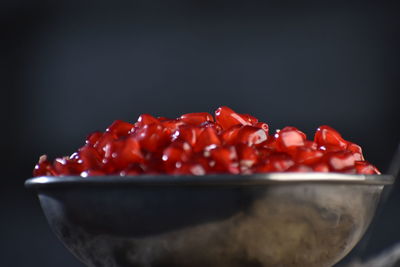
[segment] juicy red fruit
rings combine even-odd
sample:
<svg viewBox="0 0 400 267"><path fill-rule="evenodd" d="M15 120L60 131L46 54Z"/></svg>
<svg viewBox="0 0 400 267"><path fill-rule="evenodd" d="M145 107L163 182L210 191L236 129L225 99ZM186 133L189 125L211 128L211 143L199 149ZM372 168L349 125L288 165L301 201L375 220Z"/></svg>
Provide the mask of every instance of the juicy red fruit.
<svg viewBox="0 0 400 267"><path fill-rule="evenodd" d="M347 151L340 151L336 152L332 152L327 154L326 157L326 161L332 170L337 171L342 171L348 168L354 167L355 163L355 158L351 152Z"/></svg>
<svg viewBox="0 0 400 267"><path fill-rule="evenodd" d="M348 144L337 131L332 128L328 126L324 125L325 126L320 126L317 130L315 134L314 141L318 146L324 146L326 150L331 151L338 151L346 149Z"/></svg>
<svg viewBox="0 0 400 267"><path fill-rule="evenodd" d="M286 151L297 147L301 147L305 145L306 138L305 134L294 127L286 127L281 130L275 134L276 142L276 146L277 150L282 151Z"/></svg>
<svg viewBox="0 0 400 267"><path fill-rule="evenodd" d="M171 173L172 172L183 163L187 163L190 158L192 152L191 148L189 144L185 142L176 142L178 143L174 143L169 146L164 150L162 155L162 159L164 163L164 168L167 173Z"/></svg>
<svg viewBox="0 0 400 267"><path fill-rule="evenodd" d="M103 175L118 175L123 176L149 174L202 175L211 173L246 174L265 172L332 172L368 174L380 174L379 170L365 160L360 146L344 139L339 132L328 126L322 126L317 129L313 140L308 140L305 134L295 127L284 127L273 135L269 135L269 125L248 114L240 114L223 105L215 111L215 118L208 112L186 113L175 119L163 117L155 117L149 114L142 114L135 123L116 120L103 132L94 132L87 137L85 144L69 157L56 158L52 163L45 155L41 156L33 172L33 176L52 176L79 175L83 177Z"/></svg>
<svg viewBox="0 0 400 267"><path fill-rule="evenodd" d="M237 143L244 143L248 145L249 146L258 145L266 141L268 137L267 133L262 129L256 127L250 126L243 126L238 132L236 137Z"/></svg>
<svg viewBox="0 0 400 267"><path fill-rule="evenodd" d="M207 113L203 112L205 113L190 113L182 115L180 118L182 122L193 125L199 125L205 122L209 121L213 122L214 120L211 114Z"/></svg>
<svg viewBox="0 0 400 267"><path fill-rule="evenodd" d="M231 147L218 147L210 151L210 159L211 157L213 163L214 163L212 167L215 172L216 172L236 174L240 173L240 172L237 155L236 151L234 147L230 146Z"/></svg>
<svg viewBox="0 0 400 267"><path fill-rule="evenodd" d="M239 125L251 125L250 120L251 122L251 119L235 112L231 109L225 106L218 108L215 112L215 120L221 125L224 130L231 128L232 126Z"/></svg>
<svg viewBox="0 0 400 267"><path fill-rule="evenodd" d="M47 160L47 156L46 155L42 155L39 159L39 161L34 168L33 172L33 176L37 177L38 176L56 176L58 175L54 169L51 163Z"/></svg>
<svg viewBox="0 0 400 267"><path fill-rule="evenodd" d="M117 120L118 121L114 121L106 130L108 132L109 132L115 136L116 138L124 136L127 136L128 134L134 126L134 125L123 121Z"/></svg>

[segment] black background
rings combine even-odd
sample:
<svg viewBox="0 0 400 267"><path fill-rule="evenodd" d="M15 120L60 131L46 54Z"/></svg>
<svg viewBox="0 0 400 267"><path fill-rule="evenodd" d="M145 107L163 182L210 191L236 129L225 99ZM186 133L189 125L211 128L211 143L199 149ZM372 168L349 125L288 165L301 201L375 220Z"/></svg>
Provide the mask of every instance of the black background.
<svg viewBox="0 0 400 267"><path fill-rule="evenodd" d="M0 2L0 56L1 166L3 171L0 196L0 266L81 266L56 238L48 227L34 193L24 189L23 182L30 177L33 166L41 154L48 154L51 158L70 154L81 145L89 131L104 130L115 118L134 122L141 113L172 117L183 113L204 111L213 112L219 105L227 105L241 113L249 113L270 124L270 128L275 129L290 125L300 128L311 138L316 128L322 124L328 124L342 132L345 138L362 145L367 159L385 171L400 139L399 109L400 83L400 6L394 1L145 1L118 2L44 1L27 2L11 0ZM395 188L376 225L368 245L359 252L365 259L400 241L400 217L397 205L400 199L400 188Z"/></svg>

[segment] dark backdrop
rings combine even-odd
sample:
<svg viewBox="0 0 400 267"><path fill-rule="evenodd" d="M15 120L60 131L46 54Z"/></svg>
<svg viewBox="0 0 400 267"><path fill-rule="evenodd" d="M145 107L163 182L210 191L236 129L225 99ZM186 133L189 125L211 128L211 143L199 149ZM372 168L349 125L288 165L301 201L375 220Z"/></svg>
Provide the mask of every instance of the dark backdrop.
<svg viewBox="0 0 400 267"><path fill-rule="evenodd" d="M133 1L129 4L102 1L90 4L76 1L9 1L0 3L0 60L1 162L3 172L0 196L0 266L82 266L63 247L49 229L34 194L23 189L23 181L31 176L32 168L40 155L46 153L51 157L69 154L82 145L85 137L91 131L105 129L115 118L134 122L141 112L172 117L186 112L213 111L220 105L227 105L243 113L250 113L269 123L272 130L291 124L311 135L320 124L328 124L342 132L344 137L361 145L364 149L367 159L385 171L399 141L400 39L400 7L393 1L329 1L232 1ZM396 206L400 199L400 189L396 188L375 228L368 246L362 252L364 257L371 256L400 240L400 216Z"/></svg>

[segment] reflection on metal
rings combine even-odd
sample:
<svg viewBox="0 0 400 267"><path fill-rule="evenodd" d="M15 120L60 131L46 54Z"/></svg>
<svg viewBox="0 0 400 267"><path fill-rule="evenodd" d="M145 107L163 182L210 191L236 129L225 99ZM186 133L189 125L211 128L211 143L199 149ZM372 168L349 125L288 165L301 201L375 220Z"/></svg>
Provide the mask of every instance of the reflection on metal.
<svg viewBox="0 0 400 267"><path fill-rule="evenodd" d="M371 176L324 173L276 173L241 176L237 175L209 175L200 177L186 176L92 177L39 177L27 181L26 186L37 189L42 207L52 229L71 252L88 266L216 266L220 267L259 266L332 266L347 254L361 238L373 216L384 185L393 182L392 176L378 175Z"/></svg>
<svg viewBox="0 0 400 267"><path fill-rule="evenodd" d="M75 176L53 177L50 176L38 177L27 180L25 184L28 188L47 188L53 186L71 185L75 186L87 184L102 186L103 185L117 184L148 185L181 185L185 184L194 185L231 185L235 184L240 185L246 184L251 185L256 185L280 183L306 183L310 182L327 183L337 183L374 184L378 184L385 185L392 184L394 180L393 176L387 175L361 175L334 173L318 173L273 173L263 174L241 175L212 175L192 176L154 175L126 176L103 176L83 177Z"/></svg>

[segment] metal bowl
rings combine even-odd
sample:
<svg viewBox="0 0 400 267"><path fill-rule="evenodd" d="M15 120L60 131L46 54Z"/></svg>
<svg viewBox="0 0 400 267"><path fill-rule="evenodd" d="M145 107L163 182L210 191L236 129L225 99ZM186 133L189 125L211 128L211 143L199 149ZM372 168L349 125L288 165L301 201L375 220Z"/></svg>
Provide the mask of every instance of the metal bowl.
<svg viewBox="0 0 400 267"><path fill-rule="evenodd" d="M27 180L25 186L37 190L40 202L51 228L68 249L87 266L158 266L222 267L251 266L331 266L344 257L361 238L372 219L384 185L393 183L393 177L385 175L354 175L330 173L272 173L249 175L159 176L138 176L134 177L104 176L86 178L78 177L40 177Z"/></svg>

